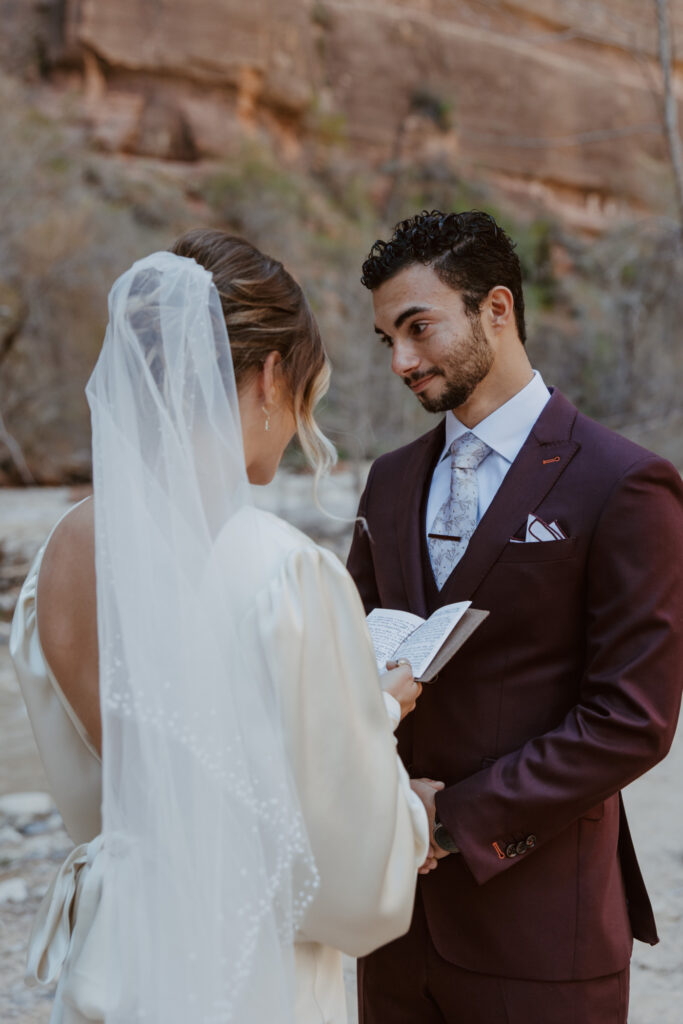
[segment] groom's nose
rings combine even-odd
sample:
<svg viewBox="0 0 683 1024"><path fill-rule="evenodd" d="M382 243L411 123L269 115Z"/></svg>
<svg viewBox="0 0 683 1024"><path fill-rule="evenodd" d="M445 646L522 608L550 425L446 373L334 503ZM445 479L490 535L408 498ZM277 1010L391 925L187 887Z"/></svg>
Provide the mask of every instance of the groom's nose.
<svg viewBox="0 0 683 1024"><path fill-rule="evenodd" d="M416 348L411 342L398 339L394 339L392 351L392 361L391 366L393 372L400 376L404 376L417 370L420 362L420 357Z"/></svg>

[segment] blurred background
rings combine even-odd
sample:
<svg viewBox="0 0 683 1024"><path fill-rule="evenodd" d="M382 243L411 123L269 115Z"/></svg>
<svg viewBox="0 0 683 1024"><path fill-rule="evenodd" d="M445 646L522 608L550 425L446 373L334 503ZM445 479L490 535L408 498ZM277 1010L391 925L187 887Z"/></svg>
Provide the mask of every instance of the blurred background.
<svg viewBox="0 0 683 1024"><path fill-rule="evenodd" d="M311 298L337 372L323 418L346 459L367 458L409 439L431 422L388 371L388 356L373 338L369 296L359 284L360 265L374 239L386 236L394 222L423 208L486 208L516 237L525 273L533 362L581 408L683 463L683 354L678 329L683 311L680 238L683 227L683 167L676 101L683 88L683 1L675 0L336 0L120 0L114 5L82 0L0 0L0 470L2 482L74 483L89 479L89 424L82 390L104 336L108 287L135 258L167 245L190 225L209 224L241 233L291 267ZM675 63L675 34L681 38L680 63ZM669 15L658 32L658 11Z"/></svg>
<svg viewBox="0 0 683 1024"><path fill-rule="evenodd" d="M21 580L52 521L90 485L89 421L83 390L105 332L109 285L133 260L167 245L189 226L212 225L238 232L286 263L310 296L336 371L320 419L339 447L342 463L322 494L331 510L351 517L369 459L429 428L433 422L389 370L389 353L374 340L370 296L359 284L361 264L375 238L388 236L395 221L425 208L489 210L516 239L524 270L532 362L586 412L683 466L683 155L679 114L683 91L683 0L190 0L0 0L0 912L6 924L0 935L0 1019L47 1021L46 997L22 989L21 968L31 913L69 843L47 800L25 795L46 788L6 654L9 623ZM666 940L658 950L640 950L634 963L634 1023L681 1024L683 926L683 832L677 783L683 762L680 742L667 762L633 788L629 806ZM296 451L290 451L287 469L259 499L345 555L349 526L320 519Z"/></svg>

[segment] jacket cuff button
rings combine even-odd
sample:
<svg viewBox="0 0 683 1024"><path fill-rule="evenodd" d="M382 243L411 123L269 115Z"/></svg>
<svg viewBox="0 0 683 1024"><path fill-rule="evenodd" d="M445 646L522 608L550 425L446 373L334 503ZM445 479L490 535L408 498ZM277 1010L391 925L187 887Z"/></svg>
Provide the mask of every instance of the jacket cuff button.
<svg viewBox="0 0 683 1024"><path fill-rule="evenodd" d="M530 834L525 840L525 844L528 849L533 849L537 843L537 838L534 834Z"/></svg>
<svg viewBox="0 0 683 1024"><path fill-rule="evenodd" d="M517 856L517 846L514 844L509 844L506 848L506 857L513 858Z"/></svg>

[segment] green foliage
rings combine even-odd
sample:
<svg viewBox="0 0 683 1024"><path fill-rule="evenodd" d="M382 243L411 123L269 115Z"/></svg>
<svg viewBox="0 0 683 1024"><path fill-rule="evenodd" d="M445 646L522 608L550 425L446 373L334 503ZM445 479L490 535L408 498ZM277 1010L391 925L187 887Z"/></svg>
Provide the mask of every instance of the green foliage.
<svg viewBox="0 0 683 1024"><path fill-rule="evenodd" d="M403 219L423 210L439 209L445 212L475 209L485 209L502 224L508 220L495 204L490 189L480 184L465 179L444 162L433 162L425 168L415 167L400 178L397 184L396 210L397 214L395 220Z"/></svg>
<svg viewBox="0 0 683 1024"><path fill-rule="evenodd" d="M556 225L543 217L527 223L509 227L509 232L516 242L525 285L525 296L529 301L531 307L542 310L553 310L558 300L558 285L552 268L551 253L552 243L558 230Z"/></svg>
<svg viewBox="0 0 683 1024"><path fill-rule="evenodd" d="M67 156L60 154L58 154L49 159L47 165L48 169L58 175L65 174L70 168L71 164Z"/></svg>
<svg viewBox="0 0 683 1024"><path fill-rule="evenodd" d="M325 110L320 102L319 97L315 96L305 120L305 126L307 131L317 142L326 147L342 146L348 142L348 118L343 112Z"/></svg>
<svg viewBox="0 0 683 1024"><path fill-rule="evenodd" d="M454 106L453 102L439 95L428 88L424 86L414 90L410 98L410 107L413 112L418 113L432 121L441 132L448 132L452 127L452 122Z"/></svg>
<svg viewBox="0 0 683 1024"><path fill-rule="evenodd" d="M638 269L636 265L632 263L624 263L620 269L620 280L622 285L627 288L634 286L636 284L638 276Z"/></svg>
<svg viewBox="0 0 683 1024"><path fill-rule="evenodd" d="M306 219L309 213L309 196L306 182L299 176L282 168L273 155L263 147L247 146L237 158L206 178L200 190L206 200L221 219L227 223L237 223L248 220L249 211L258 207L277 209L280 216Z"/></svg>
<svg viewBox="0 0 683 1024"><path fill-rule="evenodd" d="M311 11L311 21L316 25L325 30L329 30L333 24L333 16L331 11L327 5L319 0L316 0Z"/></svg>

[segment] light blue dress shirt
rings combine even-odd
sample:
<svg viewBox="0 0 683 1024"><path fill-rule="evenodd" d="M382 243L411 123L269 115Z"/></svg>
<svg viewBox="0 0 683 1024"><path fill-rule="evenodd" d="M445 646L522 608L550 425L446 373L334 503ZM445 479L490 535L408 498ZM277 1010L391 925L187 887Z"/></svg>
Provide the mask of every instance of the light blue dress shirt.
<svg viewBox="0 0 683 1024"><path fill-rule="evenodd" d="M476 470L479 493L477 525L493 500L508 470L519 453L531 430L550 397L550 393L538 371L534 371L533 379L520 391L473 428L470 432L486 443L492 450ZM446 415L446 437L443 452L432 476L426 514L426 533L430 530L438 511L450 495L451 476L450 447L452 442L470 430L450 410Z"/></svg>

